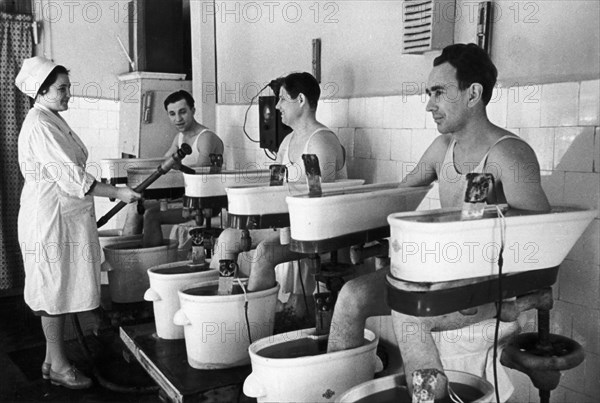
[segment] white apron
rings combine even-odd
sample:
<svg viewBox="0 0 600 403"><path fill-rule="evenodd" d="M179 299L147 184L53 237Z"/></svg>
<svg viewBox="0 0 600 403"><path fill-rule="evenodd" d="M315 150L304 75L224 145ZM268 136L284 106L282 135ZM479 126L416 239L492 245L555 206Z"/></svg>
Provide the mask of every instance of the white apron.
<svg viewBox="0 0 600 403"><path fill-rule="evenodd" d="M44 311L50 314L60 314L90 310L100 306L100 252L93 197L87 194L95 178L84 171L88 153L86 147L64 120L37 102L25 118L19 137L18 149L20 169L25 181L21 197L21 203L18 220L18 234L25 267L25 281L24 300L33 311Z"/></svg>

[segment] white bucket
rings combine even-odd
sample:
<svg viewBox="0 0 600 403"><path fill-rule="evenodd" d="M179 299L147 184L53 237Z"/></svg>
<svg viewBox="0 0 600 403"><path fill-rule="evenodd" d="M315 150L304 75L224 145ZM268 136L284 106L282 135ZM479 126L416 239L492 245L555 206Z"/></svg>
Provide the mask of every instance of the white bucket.
<svg viewBox="0 0 600 403"><path fill-rule="evenodd" d="M271 335L273 331L276 304L279 288L279 284L267 290L248 293L248 322L245 315L245 294L219 295L202 295L204 291L211 290L216 291L218 284L218 280L200 284L195 284L178 291L181 309L174 315L174 324L184 327L184 333L188 362L193 368L202 369L216 369L247 365L250 361L248 353L249 342L247 321L250 325L250 336L253 341Z"/></svg>
<svg viewBox="0 0 600 403"><path fill-rule="evenodd" d="M396 374L369 381L354 387L348 390L339 397L335 402L342 403L392 402L403 403L411 403L412 400L408 393L404 375ZM477 403L491 402L494 398L494 388L487 380L469 373L458 371L446 370L444 371L450 382L451 389L460 397L462 401Z"/></svg>
<svg viewBox="0 0 600 403"><path fill-rule="evenodd" d="M180 261L178 262L165 264L153 267L147 270L150 284L150 288L145 293L143 298L147 301L152 301L153 305L156 329L158 337L165 339L184 339L184 331L182 327L178 326L173 323L174 314L180 309L178 291L187 285L204 282L218 280L219 274L218 270L209 270L200 271L190 266L191 261Z"/></svg>
<svg viewBox="0 0 600 403"><path fill-rule="evenodd" d="M103 250L105 246L112 244L133 241L138 241L138 242L142 240L142 234L122 236L122 229L110 229L108 230L98 230L98 233L101 250L101 263L105 262L105 258Z"/></svg>
<svg viewBox="0 0 600 403"><path fill-rule="evenodd" d="M145 248L141 248L141 240L137 240L106 245L103 249L106 260L103 264L103 270L108 271L110 299L118 303L127 303L143 301L144 293L149 287L149 280L146 271L151 267L176 261L177 255L178 242L174 240L164 240L165 244L161 246Z"/></svg>
<svg viewBox="0 0 600 403"><path fill-rule="evenodd" d="M350 388L373 378L378 360L376 356L376 348L379 340L377 335L365 328L365 342L361 347L330 353L319 353L317 345L321 342L321 347L325 350L327 342L326 336L322 337L315 336L315 328L288 332L259 340L251 345L249 351L252 364L252 372L246 379L243 386L244 395L257 398L257 402L326 402L331 401Z"/></svg>

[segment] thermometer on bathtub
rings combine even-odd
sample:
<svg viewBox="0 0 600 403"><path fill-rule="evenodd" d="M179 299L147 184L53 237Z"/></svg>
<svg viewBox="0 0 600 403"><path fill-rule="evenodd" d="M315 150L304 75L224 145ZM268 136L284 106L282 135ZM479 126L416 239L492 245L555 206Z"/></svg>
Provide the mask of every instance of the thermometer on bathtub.
<svg viewBox="0 0 600 403"><path fill-rule="evenodd" d="M493 175L485 173L469 173L466 175L467 183L462 211L461 215L461 219L466 220L482 218L487 204L487 198L494 184L494 180Z"/></svg>
<svg viewBox="0 0 600 403"><path fill-rule="evenodd" d="M219 274L218 295L231 295L233 290L233 284L237 276L238 270L238 265L232 260L227 259L219 260Z"/></svg>

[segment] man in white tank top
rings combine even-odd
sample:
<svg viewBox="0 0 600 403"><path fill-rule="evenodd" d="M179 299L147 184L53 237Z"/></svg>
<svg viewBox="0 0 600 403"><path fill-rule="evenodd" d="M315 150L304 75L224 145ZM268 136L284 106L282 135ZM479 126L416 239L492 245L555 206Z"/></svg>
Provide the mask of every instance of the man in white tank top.
<svg viewBox="0 0 600 403"><path fill-rule="evenodd" d="M302 154L315 154L318 158L323 182L331 182L337 179L346 178L345 152L336 135L316 119L316 113L320 92L319 82L309 73L293 73L281 79L281 87L277 109L281 112L282 122L292 128L293 132L286 136L280 146L277 155L277 163L287 166L289 182L306 182L306 175L302 158ZM302 296L304 290L308 296L307 301L312 302L311 294L315 287L314 270L307 259L301 260L303 256L289 251L289 245L281 245L279 230L256 230L251 233L252 241L253 257L247 257L250 261L248 289L252 291L259 291L273 287L277 279L281 286L282 294L289 295L288 306L294 309L296 316L302 317L307 314ZM216 267L219 259L238 259L241 231L228 229L219 236L211 266ZM244 271L249 269L241 257L240 268ZM295 260L299 261L298 265L294 265Z"/></svg>
<svg viewBox="0 0 600 403"><path fill-rule="evenodd" d="M191 94L181 89L169 95L164 102L165 109L173 126L178 132L169 148L163 156L170 157L185 143L191 145L192 153L184 158L183 162L186 166L193 167L210 165L210 154L223 154L224 148L223 142L217 135L195 120L195 102ZM163 244L163 236L161 226L165 224L181 224L187 221L182 215L182 208L169 208L165 211L161 211L159 204L154 202L145 202L146 209L142 219L135 211L135 206L129 208L124 230L124 234L140 233L143 227L143 247L159 246ZM187 228L182 228L183 232L180 243L187 238Z"/></svg>
<svg viewBox="0 0 600 403"><path fill-rule="evenodd" d="M209 154L223 154L224 148L222 140L213 132L203 125L196 121L194 116L195 112L195 102L191 94L183 90L181 90L171 94L165 99L164 104L165 109L172 124L177 129L178 133L173 140L172 144L165 154L165 157L169 157L179 149L183 143L189 144L192 148L192 154L185 157L184 161L186 166L203 166L210 165Z"/></svg>
<svg viewBox="0 0 600 403"><path fill-rule="evenodd" d="M507 203L511 209L548 211L550 206L541 185L539 164L533 150L523 141L511 133L491 123L486 115L486 105L490 100L498 72L485 51L473 44L448 46L436 60L428 80L426 92L430 97L425 110L431 112L440 134L425 152L415 169L402 180L402 186L411 187L428 185L437 180L440 185L440 199L442 207L461 207L464 194L464 174L475 171L492 173L495 180L495 187L489 198L490 203ZM436 317L419 318L392 311L394 327L404 364L407 383L412 394L412 372L416 369L457 369L493 379L487 355L493 345L480 326L491 319L493 329L496 306L492 303L464 311ZM389 268L355 279L346 284L339 295L334 312L328 350L336 351L355 347L363 343L363 331L366 318L391 313L387 303L387 288L384 281ZM503 340L520 328L515 321L521 312L533 308L533 300L524 298L503 304L500 330ZM461 329L470 324L473 328L473 338L463 337L450 343L435 343L431 331ZM514 389L503 370L499 370L500 400L507 400ZM440 382L436 394L436 399L446 395L445 382ZM419 331L412 334L406 331L408 324Z"/></svg>

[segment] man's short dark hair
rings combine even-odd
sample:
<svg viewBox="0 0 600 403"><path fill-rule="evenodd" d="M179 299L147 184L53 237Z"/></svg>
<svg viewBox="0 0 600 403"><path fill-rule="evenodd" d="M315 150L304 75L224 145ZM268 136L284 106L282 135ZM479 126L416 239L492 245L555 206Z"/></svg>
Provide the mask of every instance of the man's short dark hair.
<svg viewBox="0 0 600 403"><path fill-rule="evenodd" d="M191 94L184 90L180 90L171 94L166 98L164 102L164 107L166 111L169 104L175 103L181 100L185 100L188 105L191 109L195 107L195 103L194 99Z"/></svg>
<svg viewBox="0 0 600 403"><path fill-rule="evenodd" d="M301 93L305 95L311 109L316 109L320 95L321 90L318 82L310 73L304 72L302 73L293 73L281 79L281 83L292 99L296 99L299 94Z"/></svg>
<svg viewBox="0 0 600 403"><path fill-rule="evenodd" d="M448 46L444 48L441 55L434 59L433 65L437 66L447 62L451 65L456 68L456 73L459 89L464 90L474 83L479 83L483 86L482 100L485 106L490 101L497 78L497 69L493 63L485 50L473 43L468 44L456 44Z"/></svg>

